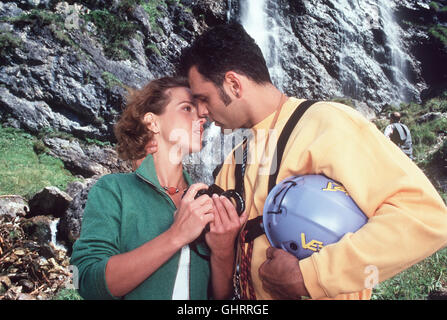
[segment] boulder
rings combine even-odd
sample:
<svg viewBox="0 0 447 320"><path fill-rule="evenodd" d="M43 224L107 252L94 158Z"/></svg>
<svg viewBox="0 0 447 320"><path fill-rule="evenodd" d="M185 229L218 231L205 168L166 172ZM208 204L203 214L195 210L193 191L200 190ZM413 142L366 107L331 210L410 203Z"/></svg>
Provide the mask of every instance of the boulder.
<svg viewBox="0 0 447 320"><path fill-rule="evenodd" d="M55 217L60 217L64 215L67 208L72 199L69 195L55 187L51 186L52 187L46 187L37 193L31 198L29 202L30 212L29 216L49 215L53 215Z"/></svg>
<svg viewBox="0 0 447 320"><path fill-rule="evenodd" d="M46 216L37 216L26 220L22 225L22 228L26 235L28 239L35 241L40 245L51 242L51 219Z"/></svg>
<svg viewBox="0 0 447 320"><path fill-rule="evenodd" d="M16 195L4 195L0 197L0 215L8 215L12 217L16 217L17 216L22 217L26 216L29 211L29 207L27 202L22 196Z"/></svg>
<svg viewBox="0 0 447 320"><path fill-rule="evenodd" d="M86 180L85 187L74 197L67 210L65 215L61 218L57 226L57 241L64 243L69 253L71 252L73 244L80 235L82 218L85 205L87 201L88 193L90 189L97 181L98 177Z"/></svg>
<svg viewBox="0 0 447 320"><path fill-rule="evenodd" d="M74 174L78 174L88 178L97 175L101 176L109 173L122 172L127 172L131 170L130 163L119 159L115 150L109 146L102 147L94 144L83 144L75 140L69 140L58 138L46 138L42 140L50 150L49 154L62 160L66 168Z"/></svg>

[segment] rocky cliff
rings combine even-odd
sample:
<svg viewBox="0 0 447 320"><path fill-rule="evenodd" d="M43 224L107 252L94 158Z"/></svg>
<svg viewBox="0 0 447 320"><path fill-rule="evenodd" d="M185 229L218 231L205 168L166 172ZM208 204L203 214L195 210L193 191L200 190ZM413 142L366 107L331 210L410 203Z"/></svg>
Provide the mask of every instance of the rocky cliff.
<svg viewBox="0 0 447 320"><path fill-rule="evenodd" d="M34 142L34 151L61 159L65 167L80 180L70 184L65 191L45 189L28 200L18 196L3 196L0 206L0 214L5 216L0 242L5 259L0 259L4 270L26 268L24 272L0 280L0 286L9 290L9 299L17 298L20 294L10 282L22 282L23 291L37 295L41 286L24 282L52 276L56 279L55 270L59 264L68 266L63 257L42 269L43 275L35 274L30 278L33 257L48 249L48 237L55 236L55 223L39 218L43 213L59 217L57 239L64 242L69 248L79 234L83 208L89 188L101 174L131 170L129 164L118 160L114 148L113 126L124 107L128 88L138 88L152 79L173 73L181 51L199 34L208 27L231 20L243 21L250 9L249 0L65 0L1 0L0 5L0 125L17 128L32 134L39 143ZM257 0L258 4L265 1L265 25L266 53L275 83L289 95L319 99L348 99L369 118L381 120L390 109L410 108L412 101L428 107L427 112L436 113L437 120L415 121L414 129L427 122L427 139L438 149L430 151L434 165L424 160L424 167L441 189L447 192L445 165L447 119L447 5L446 1L326 0ZM209 182L210 168L205 172L201 165L187 166L195 178ZM35 240L34 225L43 225L45 239L37 244L27 242ZM30 240L23 243L14 242L13 226L22 233L29 233ZM424 110L412 109L407 115L425 119ZM215 155L215 147L207 145L205 151ZM441 101L423 104L431 98L440 96ZM47 280L46 289L55 291Z"/></svg>
<svg viewBox="0 0 447 320"><path fill-rule="evenodd" d="M267 55L278 55L272 62L278 64L283 71L276 84L289 94L320 99L330 99L336 97L349 97L365 103L379 112L387 105L413 101L418 102L446 87L447 79L447 28L447 7L445 2L426 1L350 0L308 0L304 1L286 0L264 0L267 14L264 33L268 33L268 44L263 53ZM233 14L236 20L245 21L244 15L256 5L256 1L239 1L241 14ZM254 20L254 28L260 28Z"/></svg>

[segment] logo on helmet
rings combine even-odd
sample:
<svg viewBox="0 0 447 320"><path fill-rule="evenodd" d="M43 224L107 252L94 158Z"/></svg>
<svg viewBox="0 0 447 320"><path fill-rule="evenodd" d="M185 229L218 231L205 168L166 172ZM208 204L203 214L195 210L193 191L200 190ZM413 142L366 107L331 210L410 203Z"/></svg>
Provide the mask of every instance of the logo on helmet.
<svg viewBox="0 0 447 320"><path fill-rule="evenodd" d="M301 241L303 249L307 249L311 250L315 252L320 251L323 247L323 242L315 240L312 240L308 243L306 243L305 234L303 233L301 233Z"/></svg>
<svg viewBox="0 0 447 320"><path fill-rule="evenodd" d="M328 182L327 187L321 190L326 191L339 191L343 192L348 196L349 196L348 192L346 190L343 186L333 182Z"/></svg>

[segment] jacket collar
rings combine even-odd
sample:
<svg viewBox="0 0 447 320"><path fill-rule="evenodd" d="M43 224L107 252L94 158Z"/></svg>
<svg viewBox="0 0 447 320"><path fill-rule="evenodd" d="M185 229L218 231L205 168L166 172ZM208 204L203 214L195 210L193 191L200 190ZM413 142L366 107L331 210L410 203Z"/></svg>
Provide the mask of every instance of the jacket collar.
<svg viewBox="0 0 447 320"><path fill-rule="evenodd" d="M162 186L161 186L156 173L154 161L152 154L148 154L136 171L135 171L137 175L138 176L143 179L150 183L157 188L161 190L163 190ZM187 171L183 169L183 175L188 186L190 186L193 182Z"/></svg>

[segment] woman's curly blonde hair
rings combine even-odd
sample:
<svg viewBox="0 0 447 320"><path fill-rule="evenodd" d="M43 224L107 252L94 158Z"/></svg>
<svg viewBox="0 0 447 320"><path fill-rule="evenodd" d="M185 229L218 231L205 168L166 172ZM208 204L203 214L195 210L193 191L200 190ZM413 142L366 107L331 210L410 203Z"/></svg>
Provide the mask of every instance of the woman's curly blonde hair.
<svg viewBox="0 0 447 320"><path fill-rule="evenodd" d="M188 82L185 78L171 77L166 77L154 80L145 85L142 89L137 90L129 89L126 107L117 123L114 125L114 131L117 141L117 150L119 157L125 160L136 160L146 157L146 146L154 134L149 130L143 120L146 113L151 112L157 115L162 114L170 101L169 89L179 87L184 87L189 88Z"/></svg>

